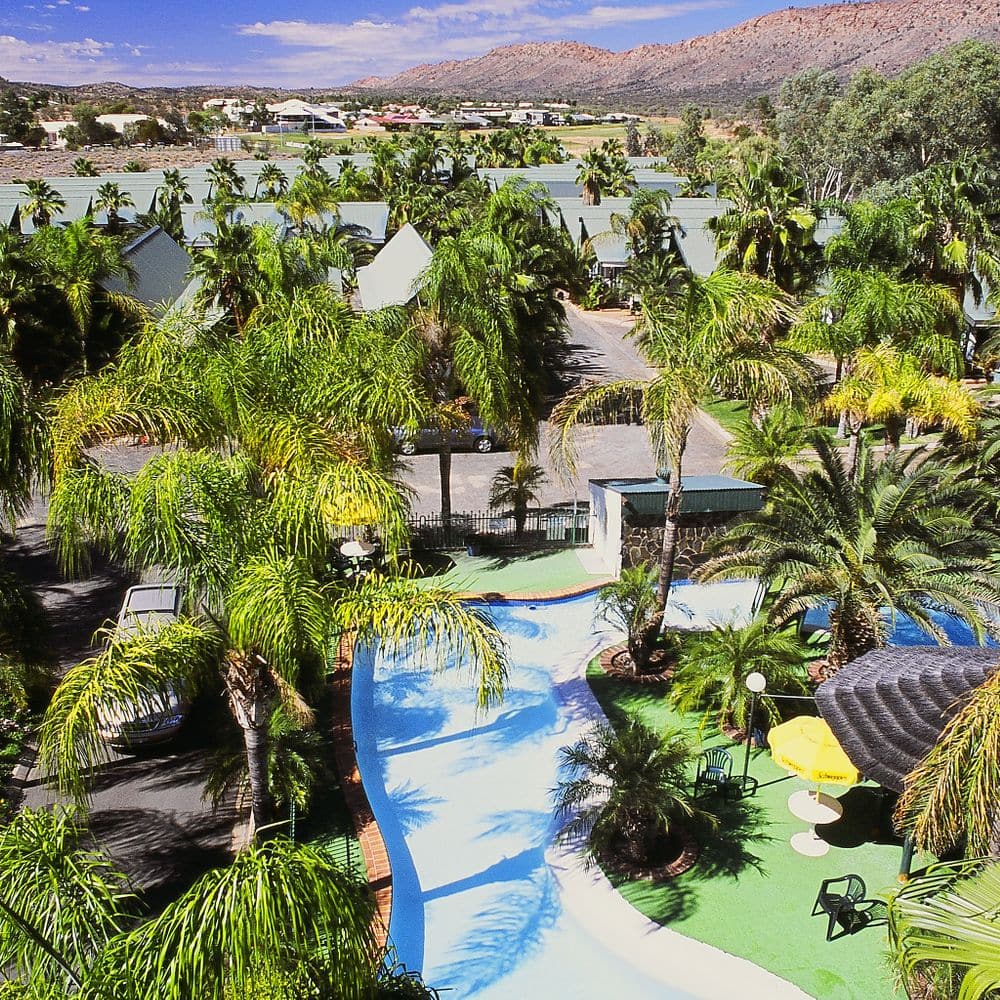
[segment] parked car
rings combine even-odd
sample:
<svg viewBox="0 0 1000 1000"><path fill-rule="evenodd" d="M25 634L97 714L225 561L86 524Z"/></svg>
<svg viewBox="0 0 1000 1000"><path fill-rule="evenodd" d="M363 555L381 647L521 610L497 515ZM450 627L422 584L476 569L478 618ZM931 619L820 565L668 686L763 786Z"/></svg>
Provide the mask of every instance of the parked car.
<svg viewBox="0 0 1000 1000"><path fill-rule="evenodd" d="M183 726L191 707L191 701L181 681L168 684L163 692L151 693L135 702L113 702L99 710L100 734L105 741L116 748L132 748L165 741L176 735ZM178 619L181 606L181 590L170 583L133 586L127 591L117 619L115 638L127 638L141 632L153 632Z"/></svg>
<svg viewBox="0 0 1000 1000"><path fill-rule="evenodd" d="M452 447L459 450L468 449L484 454L491 452L501 444L495 431L474 423L467 427L459 428L449 432ZM433 428L421 428L415 431L396 427L392 431L399 452L405 455L412 455L421 450L435 450L440 446L442 432Z"/></svg>

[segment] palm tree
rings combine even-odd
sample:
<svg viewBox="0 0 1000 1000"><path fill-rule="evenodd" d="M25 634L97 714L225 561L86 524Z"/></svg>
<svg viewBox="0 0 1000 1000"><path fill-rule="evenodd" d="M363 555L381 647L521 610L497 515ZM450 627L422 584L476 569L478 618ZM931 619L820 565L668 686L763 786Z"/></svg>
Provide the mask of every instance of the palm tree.
<svg viewBox="0 0 1000 1000"><path fill-rule="evenodd" d="M994 495L991 486L964 474L963 467L939 462L922 450L888 456L879 464L866 442L860 445L855 479L848 477L837 451L824 436L816 435L813 441L820 468L781 477L766 509L730 529L698 576L705 580L757 577L773 596L767 616L778 628L791 623L812 608L829 608L831 636L827 660L830 673L868 650L886 645L889 628L883 614L904 613L939 643L948 641L930 611L943 608L969 624L979 642L986 636L990 611L1000 603L1000 576L991 560L1000 540L996 527L977 515Z"/></svg>
<svg viewBox="0 0 1000 1000"><path fill-rule="evenodd" d="M769 688L790 694L807 691L803 649L791 635L776 630L765 620L756 620L745 626L723 623L685 645L672 681L670 701L681 712L703 711L702 728L713 721L721 731L736 726L745 730L749 723L750 694L744 681L750 672L761 672L767 679ZM780 717L772 700L765 697L760 706L772 723Z"/></svg>
<svg viewBox="0 0 1000 1000"><path fill-rule="evenodd" d="M327 144L315 136L307 141L303 150L302 158L306 168L306 172L315 172L320 166L320 162L327 154L329 150Z"/></svg>
<svg viewBox="0 0 1000 1000"><path fill-rule="evenodd" d="M390 467L383 412L365 405L363 389L354 390L353 410L341 405L331 375L363 357L369 381L382 375L368 327L351 323L349 310L299 290L291 301L278 301L232 337L200 329L184 314L172 315L123 350L120 361L61 397L56 422L50 528L65 568L75 572L94 546L137 567L160 565L171 572L210 624L194 620L127 643L111 642L100 656L71 670L54 696L44 719L40 753L64 790L80 796L83 771L95 758L102 703L134 700L137 684L157 690L168 674L196 689L207 662L219 663L227 701L244 738L254 821L259 828L269 822L268 726L275 703L289 704L315 684L336 635L381 641L386 648L426 651L433 662L451 655L477 672L477 698L484 707L501 698L506 673L504 641L487 615L448 592L425 590L395 572L393 558L405 536L406 504L398 484L385 473ZM359 582L328 576L329 547L348 525L369 525L380 533L389 561L385 570ZM152 440L175 446L153 459L132 479L96 467L86 452L94 444L140 429Z"/></svg>
<svg viewBox="0 0 1000 1000"><path fill-rule="evenodd" d="M669 596L679 536L683 478L683 461L689 433L700 403L715 393L755 401L789 401L797 397L811 381L811 368L804 358L771 342L764 332L793 316L790 300L775 285L750 274L720 270L704 278L690 275L676 292L648 306L645 302L639 344L646 361L657 372L649 381L623 380L602 384L586 384L566 396L554 409L551 419L559 431L558 448L570 468L574 461L573 432L577 425L602 421L611 408L641 400L642 412L658 467L670 470L670 485L665 508L658 590L658 607L664 610Z"/></svg>
<svg viewBox="0 0 1000 1000"><path fill-rule="evenodd" d="M758 421L748 420L738 426L728 447L725 467L733 475L770 488L791 469L801 451L808 446L808 432L804 413L794 406L781 404L768 409Z"/></svg>
<svg viewBox="0 0 1000 1000"><path fill-rule="evenodd" d="M28 318L38 280L37 266L20 238L10 230L0 228L0 340L7 345L15 345L18 326Z"/></svg>
<svg viewBox="0 0 1000 1000"><path fill-rule="evenodd" d="M716 235L717 248L721 262L727 267L745 270L773 281L786 292L793 293L809 287L818 271L823 256L813 237L820 217L808 196L805 181L791 174L781 160L770 158L762 160L748 160L734 183L724 192L734 203L724 214L709 220L709 227Z"/></svg>
<svg viewBox="0 0 1000 1000"><path fill-rule="evenodd" d="M557 813L568 821L561 832L563 839L586 837L586 853L592 862L624 859L641 865L654 859L662 842L682 826L712 818L696 806L688 794L689 774L695 755L684 735L674 729L656 733L635 716L627 715L616 729L608 723L596 726L573 745L560 748L559 765L570 770L570 776L560 781L555 791Z"/></svg>
<svg viewBox="0 0 1000 1000"><path fill-rule="evenodd" d="M27 199L21 207L20 213L22 219L31 218L33 226L37 229L47 227L50 223L52 216L66 208L66 202L60 193L56 190L44 179L28 180L25 184Z"/></svg>
<svg viewBox="0 0 1000 1000"><path fill-rule="evenodd" d="M194 201L188 190L187 182L178 169L164 169L163 174L163 183L157 188L157 220L164 230L176 240L183 240L184 234L181 208L182 204L190 204Z"/></svg>
<svg viewBox="0 0 1000 1000"><path fill-rule="evenodd" d="M74 176L83 177L94 177L99 176L99 172L94 164L90 159L82 157L78 157L72 162L72 167Z"/></svg>
<svg viewBox="0 0 1000 1000"><path fill-rule="evenodd" d="M928 376L916 358L902 353L890 345L882 345L876 348L859 350L854 358L850 374L840 382L823 401L822 408L829 413L845 415L850 444L846 461L849 476L854 474L861 432L864 425L875 421L884 423L887 450L898 449L906 420L918 425L939 425L967 440L975 435L977 417L980 407L974 396L955 379Z"/></svg>
<svg viewBox="0 0 1000 1000"><path fill-rule="evenodd" d="M901 968L908 984L925 965L946 969L956 984L949 993L965 1000L988 1000L1000 991L1000 922L997 918L997 901L1000 897L1000 865L994 860L978 860L937 864L899 890L889 901L889 941L894 961Z"/></svg>
<svg viewBox="0 0 1000 1000"><path fill-rule="evenodd" d="M239 172L234 161L226 157L219 157L212 161L206 171L206 176L211 183L209 199L217 216L224 214L232 203L239 200L244 194L244 178Z"/></svg>
<svg viewBox="0 0 1000 1000"><path fill-rule="evenodd" d="M995 673L973 691L958 712L949 720L937 742L906 779L905 788L898 802L894 818L897 829L907 832L918 850L932 851L939 856L962 844L966 858L984 855L1000 860L1000 813L996 792L996 776L1000 771L1000 673Z"/></svg>
<svg viewBox="0 0 1000 1000"><path fill-rule="evenodd" d="M336 213L338 207L334 187L328 174L303 171L294 180L288 189L277 202L279 209L287 215L298 232L303 232L311 219L316 221L317 226L321 226L325 215Z"/></svg>
<svg viewBox="0 0 1000 1000"><path fill-rule="evenodd" d="M154 918L137 920L138 905L124 875L84 839L84 829L66 811L22 811L0 833L0 865L4 888L0 901L0 947L8 986L32 990L18 995L53 998L71 994L91 997L126 996L139 1000L255 995L254 984L278 981L297 996L318 994L360 998L373 995L384 958L377 939L373 901L367 887L316 847L277 838L245 848L231 866L210 871Z"/></svg>
<svg viewBox="0 0 1000 1000"><path fill-rule="evenodd" d="M602 620L626 634L628 653L636 676L642 673L648 664L652 647L659 634L663 614L658 612L655 589L657 572L644 563L633 567L624 567L618 578L599 589L595 609L595 618Z"/></svg>
<svg viewBox="0 0 1000 1000"><path fill-rule="evenodd" d="M581 156L576 179L576 183L582 186L583 205L600 206L602 193L606 185L609 167L607 159L599 149L590 149Z"/></svg>
<svg viewBox="0 0 1000 1000"><path fill-rule="evenodd" d="M38 253L48 281L61 293L72 317L79 341L79 356L82 373L88 373L91 360L88 352L89 336L96 301L101 298L128 318L139 320L145 316L145 308L132 296L106 289L103 283L113 276L132 281L135 271L122 254L120 242L114 237L99 233L93 226L89 215L62 228L45 227L32 238L32 246Z"/></svg>
<svg viewBox="0 0 1000 1000"><path fill-rule="evenodd" d="M669 211L671 197L666 190L639 189L631 198L628 217L612 213L610 219L612 231L627 236L631 258L648 258L661 253L668 238L672 221Z"/></svg>
<svg viewBox="0 0 1000 1000"><path fill-rule="evenodd" d="M120 214L121 209L134 207L134 201L127 192L122 192L118 184L114 182L106 182L97 188L97 200L93 203L96 210L103 210L107 212L107 232L111 235L118 235L121 229L121 219Z"/></svg>
<svg viewBox="0 0 1000 1000"><path fill-rule="evenodd" d="M255 198L260 197L263 188L263 200L273 202L280 198L286 191L288 187L287 175L273 162L267 162L262 166L258 176L255 191Z"/></svg>
<svg viewBox="0 0 1000 1000"><path fill-rule="evenodd" d="M536 490L544 483L547 477L544 469L536 464L532 464L519 457L513 466L503 466L494 474L489 497L490 508L512 507L514 515L516 535L520 537L524 532L529 504L538 500Z"/></svg>

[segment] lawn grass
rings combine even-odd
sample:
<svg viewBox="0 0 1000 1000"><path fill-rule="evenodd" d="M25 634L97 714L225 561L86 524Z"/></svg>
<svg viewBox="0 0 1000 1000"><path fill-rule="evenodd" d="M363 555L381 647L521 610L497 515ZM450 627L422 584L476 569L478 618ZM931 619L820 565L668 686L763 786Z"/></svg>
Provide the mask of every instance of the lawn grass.
<svg viewBox="0 0 1000 1000"><path fill-rule="evenodd" d="M466 592L503 594L552 592L593 582L602 582L605 578L593 576L587 572L574 549L560 549L529 552L476 556L470 556L462 551L436 554L434 561L425 567L426 575L422 577L424 585Z"/></svg>
<svg viewBox="0 0 1000 1000"><path fill-rule="evenodd" d="M730 434L734 434L749 421L749 408L746 402L742 400L715 399L701 404L701 408L712 417Z"/></svg>
<svg viewBox="0 0 1000 1000"><path fill-rule="evenodd" d="M825 940L826 917L810 915L821 880L853 872L863 876L871 897L894 886L900 858L899 841L875 830L879 792L873 785L825 789L840 799L846 810L840 822L818 830L833 845L825 857L813 860L794 853L787 840L806 826L787 810L788 795L807 786L776 767L766 751L753 751L749 772L762 783L757 795L742 802L723 803L717 796L703 802L721 815L720 831L699 836L703 852L691 871L667 883L616 881L621 894L644 915L685 935L747 959L792 982L819 1000L893 1000L904 995L894 991L884 928L873 926L829 943ZM657 730L676 725L707 745L726 745L734 756L734 771L742 771L743 749L710 727L699 733L698 716L682 716L669 706L664 686L636 686L604 675L595 657L588 669L588 681L612 721L624 711L635 712Z"/></svg>

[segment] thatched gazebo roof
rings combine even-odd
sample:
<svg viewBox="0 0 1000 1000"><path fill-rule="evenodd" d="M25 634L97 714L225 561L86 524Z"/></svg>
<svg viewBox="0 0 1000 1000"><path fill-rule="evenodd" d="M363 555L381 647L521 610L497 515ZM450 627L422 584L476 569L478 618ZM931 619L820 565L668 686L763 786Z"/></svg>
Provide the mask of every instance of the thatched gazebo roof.
<svg viewBox="0 0 1000 1000"><path fill-rule="evenodd" d="M819 711L856 767L868 778L900 793L907 775L937 741L947 721L961 708L971 691L982 684L1000 665L1000 649L972 647L892 647L869 652L841 669L835 676L819 685L816 695Z"/></svg>

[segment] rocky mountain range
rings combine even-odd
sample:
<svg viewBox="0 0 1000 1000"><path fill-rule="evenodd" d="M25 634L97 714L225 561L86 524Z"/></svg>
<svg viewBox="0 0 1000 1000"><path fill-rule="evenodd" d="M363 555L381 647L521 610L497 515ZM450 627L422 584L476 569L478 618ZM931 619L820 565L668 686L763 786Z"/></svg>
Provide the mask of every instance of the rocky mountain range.
<svg viewBox="0 0 1000 1000"><path fill-rule="evenodd" d="M555 100L560 98L598 105L617 104L651 110L672 110L689 100L731 108L756 95L775 92L784 78L815 66L844 78L864 66L890 75L954 43L972 38L1000 43L1000 2L996 0L874 0L778 10L722 31L672 44L643 45L620 53L571 42L542 42L498 47L476 58L421 65L386 78L369 77L351 85L358 90L390 94L457 96L473 99Z"/></svg>

